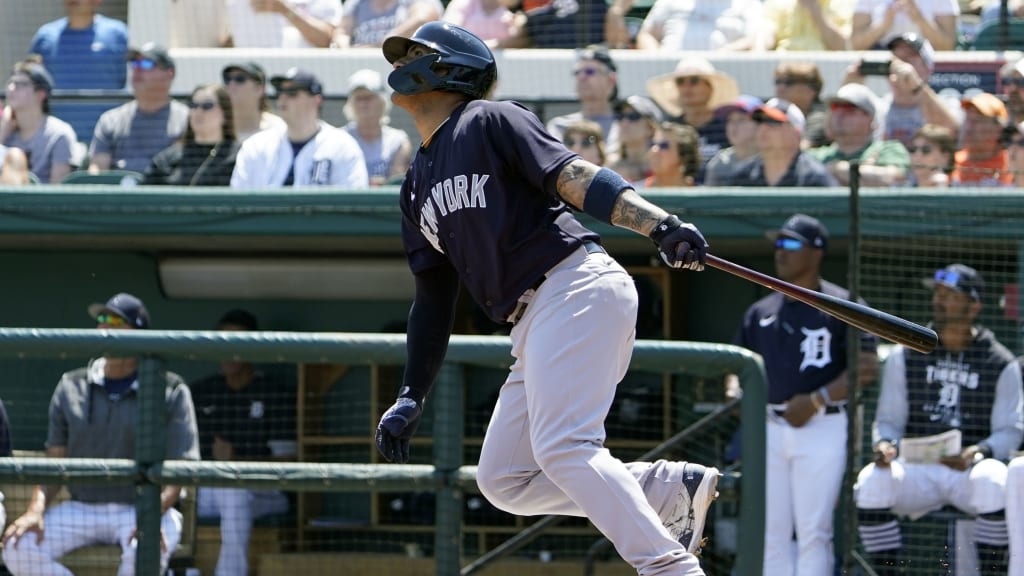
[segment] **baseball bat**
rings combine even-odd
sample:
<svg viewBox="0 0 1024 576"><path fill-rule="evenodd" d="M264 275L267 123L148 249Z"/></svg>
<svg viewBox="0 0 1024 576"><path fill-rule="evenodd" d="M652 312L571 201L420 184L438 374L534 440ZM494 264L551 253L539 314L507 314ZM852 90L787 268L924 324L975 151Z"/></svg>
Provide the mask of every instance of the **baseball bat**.
<svg viewBox="0 0 1024 576"><path fill-rule="evenodd" d="M756 283L805 303L860 329L925 354L932 352L938 344L938 337L933 330L898 317L864 305L807 289L708 254L705 264Z"/></svg>

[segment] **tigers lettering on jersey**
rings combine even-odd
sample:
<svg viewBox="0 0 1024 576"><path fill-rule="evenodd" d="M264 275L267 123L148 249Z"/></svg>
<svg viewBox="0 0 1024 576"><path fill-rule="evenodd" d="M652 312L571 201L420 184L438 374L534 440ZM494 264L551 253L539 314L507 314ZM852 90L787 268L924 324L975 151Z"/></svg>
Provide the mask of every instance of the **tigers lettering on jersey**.
<svg viewBox="0 0 1024 576"><path fill-rule="evenodd" d="M474 174L468 175L461 174L447 178L433 186L421 209L419 221L420 230L437 251L444 253L438 238L438 219L467 208L486 208L487 204L484 186L490 178L490 174Z"/></svg>

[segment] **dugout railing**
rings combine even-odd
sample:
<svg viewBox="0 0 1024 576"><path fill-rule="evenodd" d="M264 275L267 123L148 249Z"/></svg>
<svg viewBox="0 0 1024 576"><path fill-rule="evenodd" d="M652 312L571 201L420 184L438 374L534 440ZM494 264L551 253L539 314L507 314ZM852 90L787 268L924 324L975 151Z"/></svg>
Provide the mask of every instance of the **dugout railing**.
<svg viewBox="0 0 1024 576"><path fill-rule="evenodd" d="M298 362L336 362L357 365L401 365L405 357L404 335L333 333L166 331L118 331L0 328L0 358L45 358L94 357L106 354L140 355L139 422L136 459L112 459L0 458L0 482L11 484L131 484L137 488L138 545L136 574L158 574L160 559L160 485L169 484L188 486L228 486L314 492L357 492L414 490L435 492L436 500L434 560L438 576L458 575L466 558L462 546L462 493L476 492L475 467L463 463L464 366L508 367L510 343L507 337L454 336L432 400L434 411L432 465L164 461L163 398L160 375L166 360L217 360L228 358L251 361ZM727 345L662 341L637 341L631 369L715 377L728 372L738 373L746 391L740 404L741 417L748 425L742 427L742 467L739 539L744 548L736 561L736 573L751 576L760 575L764 522L764 459L765 377L761 357L744 349Z"/></svg>

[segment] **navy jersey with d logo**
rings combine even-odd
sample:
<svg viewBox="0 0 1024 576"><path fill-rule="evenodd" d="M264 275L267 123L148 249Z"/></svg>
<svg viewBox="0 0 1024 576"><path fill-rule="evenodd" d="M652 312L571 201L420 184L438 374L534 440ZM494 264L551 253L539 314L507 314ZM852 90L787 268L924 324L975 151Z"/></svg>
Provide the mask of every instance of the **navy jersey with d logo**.
<svg viewBox="0 0 1024 576"><path fill-rule="evenodd" d="M841 321L802 302L785 298L781 293L774 292L755 303L748 309L732 342L758 353L763 357L768 381L768 403L781 404L798 394L810 393L838 377L847 367L847 325ZM819 291L843 299L849 298L848 291L830 282L822 281ZM866 332L862 337L861 350L875 351L877 339Z"/></svg>
<svg viewBox="0 0 1024 576"><path fill-rule="evenodd" d="M586 240L598 240L598 235L582 226L555 192L556 176L567 163L577 157L546 131L536 116L516 102L474 101L459 106L437 131L426 148L419 148L402 187L400 201L403 214L403 243L413 274L440 265L452 265L469 292L494 321L503 322L515 307L517 299L546 272Z"/></svg>

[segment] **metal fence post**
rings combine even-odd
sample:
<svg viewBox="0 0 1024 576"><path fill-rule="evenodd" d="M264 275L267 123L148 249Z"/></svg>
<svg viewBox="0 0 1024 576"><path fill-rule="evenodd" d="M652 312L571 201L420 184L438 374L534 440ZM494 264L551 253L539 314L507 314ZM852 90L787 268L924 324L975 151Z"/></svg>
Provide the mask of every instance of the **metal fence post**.
<svg viewBox="0 0 1024 576"><path fill-rule="evenodd" d="M433 463L439 475L451 480L436 494L435 571L436 576L456 576L460 574L462 542L462 527L463 493L454 481L458 471L463 462L464 416L464 381L463 366L446 362L442 367L437 388L432 398L434 405L434 440Z"/></svg>
<svg viewBox="0 0 1024 576"><path fill-rule="evenodd" d="M135 458L140 471L144 471L163 461L166 450L166 383L162 360L147 355L141 361L138 379L139 384L138 395L139 409ZM161 503L160 498L161 486L151 483L143 474L136 485L136 524L137 530L136 575L160 574L161 540Z"/></svg>

